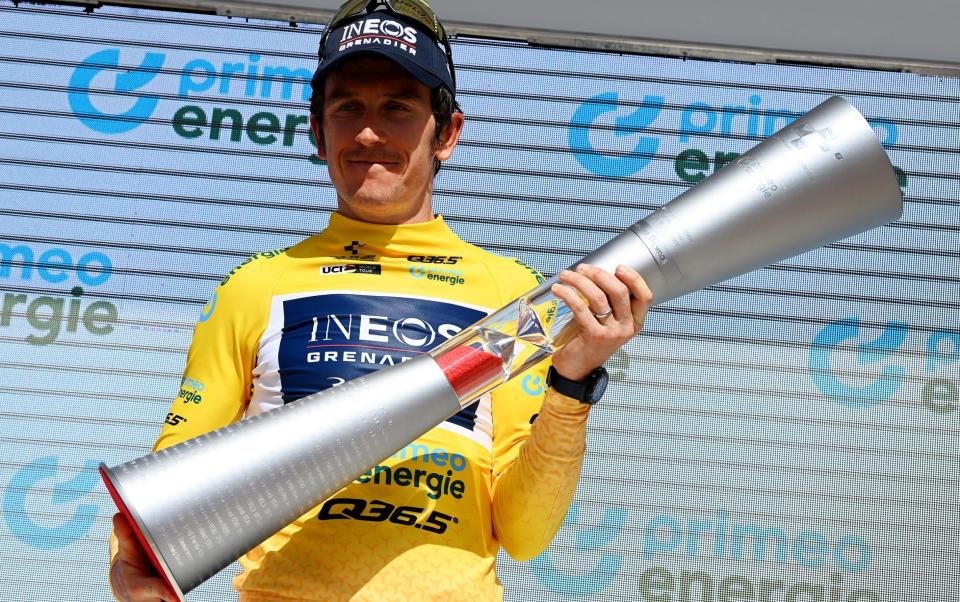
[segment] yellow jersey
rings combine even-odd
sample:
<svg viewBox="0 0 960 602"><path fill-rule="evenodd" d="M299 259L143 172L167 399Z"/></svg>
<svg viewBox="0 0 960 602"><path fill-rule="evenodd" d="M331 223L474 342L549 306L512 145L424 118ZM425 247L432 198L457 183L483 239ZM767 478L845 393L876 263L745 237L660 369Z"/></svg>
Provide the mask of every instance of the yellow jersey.
<svg viewBox="0 0 960 602"><path fill-rule="evenodd" d="M358 477L355 481L241 558L242 571L233 581L242 601L293 600L405 600L502 600L502 587L495 573L495 558L501 545L518 560L531 558L546 548L561 524L580 475L587 408L545 389L546 365L541 365L499 387ZM464 242L438 217L422 224L372 225L334 213L326 230L290 248L256 254L227 275L201 313L187 359L183 381L154 449L158 450L376 370L417 356L534 287L543 278L520 261L501 257ZM252 463L259 450L250 449Z"/></svg>

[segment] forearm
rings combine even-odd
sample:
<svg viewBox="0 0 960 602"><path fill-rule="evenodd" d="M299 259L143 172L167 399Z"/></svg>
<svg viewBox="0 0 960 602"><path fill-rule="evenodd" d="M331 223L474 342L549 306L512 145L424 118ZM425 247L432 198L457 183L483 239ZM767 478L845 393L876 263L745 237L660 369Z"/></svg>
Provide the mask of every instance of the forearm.
<svg viewBox="0 0 960 602"><path fill-rule="evenodd" d="M517 457L495 482L493 498L493 521L496 534L502 546L516 560L527 560L541 553L550 543L561 525L573 498L580 475L586 444L587 417L590 407L548 389L540 412L533 424L528 438L521 446Z"/></svg>

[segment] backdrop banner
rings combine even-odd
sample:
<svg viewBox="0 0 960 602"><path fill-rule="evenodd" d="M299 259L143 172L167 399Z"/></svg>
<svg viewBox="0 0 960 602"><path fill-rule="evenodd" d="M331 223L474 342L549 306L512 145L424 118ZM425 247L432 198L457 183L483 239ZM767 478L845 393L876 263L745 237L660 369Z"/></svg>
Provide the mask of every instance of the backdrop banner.
<svg viewBox="0 0 960 602"><path fill-rule="evenodd" d="M498 569L509 600L857 602L960 600L956 559L960 553L960 378L960 275L960 79L799 65L760 65L554 49L465 37L454 42L460 103L468 119L462 143L436 180L437 209L464 239L531 265L551 277L832 95L844 96L866 117L893 162L905 200L900 220L655 307L643 335L609 361L613 383L592 416L583 478L564 526L548 551L525 564L501 556ZM95 470L100 462L113 466L148 453L163 421L177 421L177 406L196 402L202 383L180 382L193 326L213 309L212 291L224 276L254 253L286 247L325 227L336 197L309 134L307 102L321 26L121 8L39 7L0 0L0 483L1 600L111 600L106 583L107 544L114 507ZM192 600L232 600L232 566L196 590ZM523 386L536 393L544 384L530 377Z"/></svg>

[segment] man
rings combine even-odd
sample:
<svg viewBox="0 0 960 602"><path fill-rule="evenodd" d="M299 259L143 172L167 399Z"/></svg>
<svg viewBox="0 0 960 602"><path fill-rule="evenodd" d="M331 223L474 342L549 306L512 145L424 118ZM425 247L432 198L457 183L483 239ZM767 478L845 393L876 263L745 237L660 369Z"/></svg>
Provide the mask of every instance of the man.
<svg viewBox="0 0 960 602"><path fill-rule="evenodd" d="M325 231L288 249L256 255L226 277L197 325L186 366L183 387L155 447L160 449L419 354L535 286L541 277L518 261L497 257L460 240L432 210L432 185L439 163L452 157L465 121L456 106L453 66L442 27L419 0L354 2L346 3L327 29L314 82L311 125L337 195L338 207ZM496 389L364 475L240 559L244 571L233 580L242 601L307 600L502 600L502 588L493 570L499 546L520 561L543 552L561 524L574 493L582 463L590 396L602 380L602 363L639 331L653 296L637 273L625 267L612 274L585 265L572 272L564 271L552 291L572 310L578 334L554 355L548 381L545 365ZM119 600L174 600L138 547L128 523L116 516L110 582ZM387 520L391 508L415 508L416 522Z"/></svg>

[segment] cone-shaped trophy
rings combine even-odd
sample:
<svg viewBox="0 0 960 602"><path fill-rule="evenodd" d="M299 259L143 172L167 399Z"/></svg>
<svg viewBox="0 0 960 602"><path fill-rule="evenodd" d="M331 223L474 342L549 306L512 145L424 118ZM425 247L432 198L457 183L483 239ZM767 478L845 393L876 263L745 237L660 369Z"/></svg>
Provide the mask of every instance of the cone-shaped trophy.
<svg viewBox="0 0 960 602"><path fill-rule="evenodd" d="M100 467L109 491L162 576L180 597L381 461L490 390L552 354L566 342L574 330L569 310L549 292L556 276L417 359L385 369L161 451L112 468ZM850 104L834 96L707 179L614 238L582 260L612 271L620 263L635 267L651 287L656 304L894 220L902 213L902 196L892 167L871 127ZM250 459L249 449L260 450L255 461Z"/></svg>

